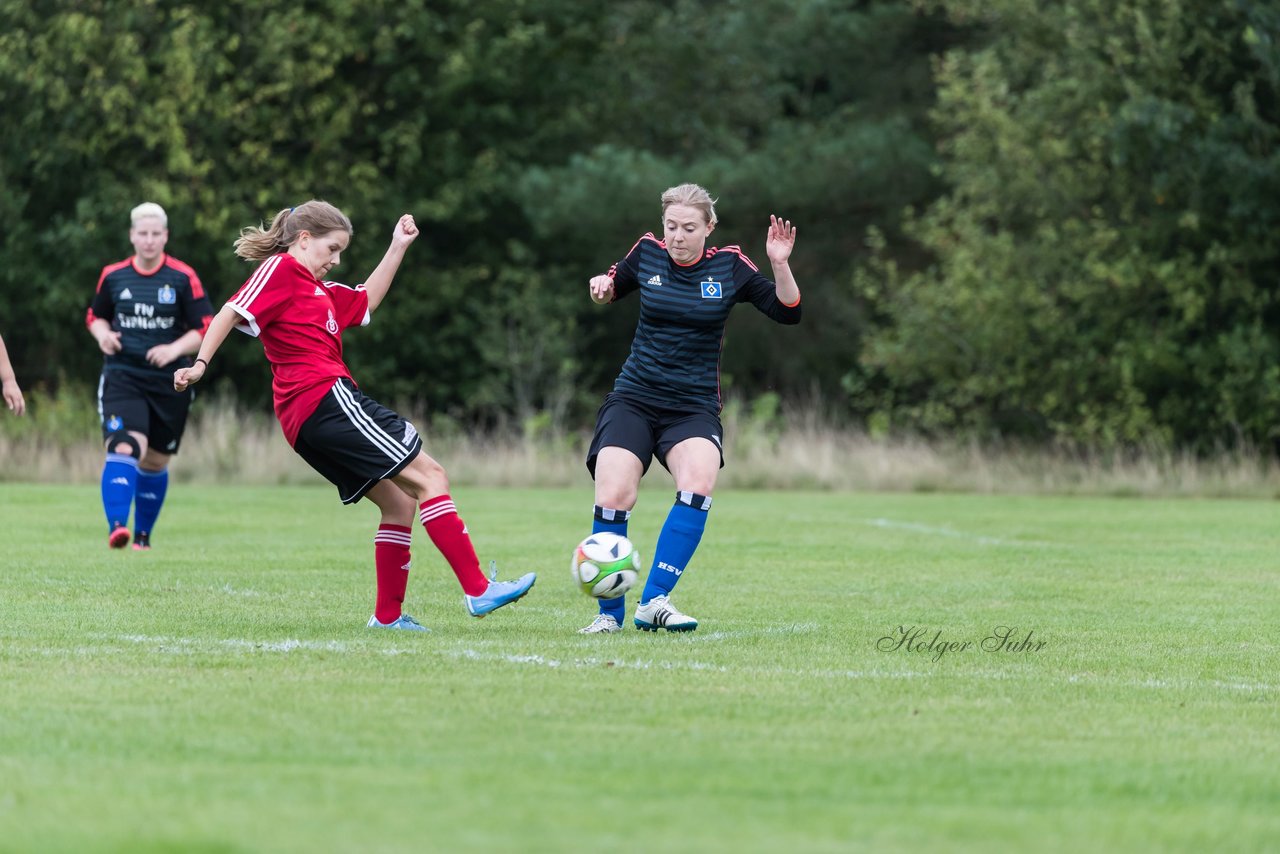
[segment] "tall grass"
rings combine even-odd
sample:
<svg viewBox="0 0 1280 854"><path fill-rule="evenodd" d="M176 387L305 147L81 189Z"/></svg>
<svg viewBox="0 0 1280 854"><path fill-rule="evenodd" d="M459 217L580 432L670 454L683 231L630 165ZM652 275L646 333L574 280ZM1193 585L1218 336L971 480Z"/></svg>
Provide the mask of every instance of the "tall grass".
<svg viewBox="0 0 1280 854"><path fill-rule="evenodd" d="M1156 446L1105 450L880 437L838 427L819 405L787 406L770 394L751 402L730 401L723 414L727 454L718 487L739 488L1007 494L1061 494L1280 498L1280 466L1272 456L1250 449L1227 451L1208 457ZM486 432L471 431L449 418L413 417L430 453L444 464L455 486L589 486L583 461L590 436L590 423L573 432L548 426L545 419ZM320 479L289 448L270 413L246 410L230 399L211 399L198 402L170 474L181 482L263 484L315 483ZM27 418L0 415L0 480L84 484L98 480L103 457L93 399L64 392L55 395L32 393ZM649 484L668 483L656 464Z"/></svg>

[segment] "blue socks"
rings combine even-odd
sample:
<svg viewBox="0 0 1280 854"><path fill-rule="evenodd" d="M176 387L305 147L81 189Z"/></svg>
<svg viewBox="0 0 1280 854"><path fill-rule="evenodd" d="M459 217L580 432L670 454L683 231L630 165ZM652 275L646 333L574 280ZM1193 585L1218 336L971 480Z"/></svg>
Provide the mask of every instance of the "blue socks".
<svg viewBox="0 0 1280 854"><path fill-rule="evenodd" d="M138 462L134 457L127 454L108 453L101 478L101 491L103 506L109 529L127 525L135 493L135 487L138 477Z"/></svg>
<svg viewBox="0 0 1280 854"><path fill-rule="evenodd" d="M700 541L712 501L710 497L686 491L679 491L662 529L655 550L653 562L641 598L642 605L654 597L669 594L687 567ZM629 511L616 510L595 505L592 533L607 532L627 536ZM625 615L625 597L598 600L600 613L610 615L622 625Z"/></svg>
<svg viewBox="0 0 1280 854"><path fill-rule="evenodd" d="M613 533L626 538L630 511L618 510L595 505L592 534L604 532ZM610 615L621 625L625 616L625 595L612 599L598 599L600 613Z"/></svg>
<svg viewBox="0 0 1280 854"><path fill-rule="evenodd" d="M641 604L647 604L653 597L668 595L675 586L688 565L700 541L712 501L710 497L686 491L677 491L675 502L660 533L650 571L641 598Z"/></svg>
<svg viewBox="0 0 1280 854"><path fill-rule="evenodd" d="M168 472L166 468L156 472L138 469L137 474L135 500L135 539L138 534L148 535L152 532L165 498L168 482Z"/></svg>

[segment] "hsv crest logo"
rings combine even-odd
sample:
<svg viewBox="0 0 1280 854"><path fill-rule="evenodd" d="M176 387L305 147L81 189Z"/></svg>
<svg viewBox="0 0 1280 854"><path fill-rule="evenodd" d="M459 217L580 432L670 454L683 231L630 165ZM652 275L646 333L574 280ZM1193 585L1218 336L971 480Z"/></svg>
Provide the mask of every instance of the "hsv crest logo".
<svg viewBox="0 0 1280 854"><path fill-rule="evenodd" d="M157 302L160 304L176 304L176 292L174 288L168 285L164 285L159 290L157 294Z"/></svg>
<svg viewBox="0 0 1280 854"><path fill-rule="evenodd" d="M334 317L332 310L328 310L328 318L325 327L328 332L333 335L337 335L339 331L338 325Z"/></svg>
<svg viewBox="0 0 1280 854"><path fill-rule="evenodd" d="M709 279L701 282L701 297L704 299L722 299L722 283Z"/></svg>

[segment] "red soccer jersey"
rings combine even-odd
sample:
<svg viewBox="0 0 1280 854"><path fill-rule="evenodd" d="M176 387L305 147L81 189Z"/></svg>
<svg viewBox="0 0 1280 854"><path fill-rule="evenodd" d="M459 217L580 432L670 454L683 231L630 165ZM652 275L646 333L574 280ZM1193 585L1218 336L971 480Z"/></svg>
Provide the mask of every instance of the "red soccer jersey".
<svg viewBox="0 0 1280 854"><path fill-rule="evenodd" d="M288 442L294 446L301 427L339 378L352 378L342 358L341 330L369 323L368 296L363 285L355 287L319 280L289 253L280 253L264 261L228 303L245 320L235 328L260 339L272 369L274 408Z"/></svg>

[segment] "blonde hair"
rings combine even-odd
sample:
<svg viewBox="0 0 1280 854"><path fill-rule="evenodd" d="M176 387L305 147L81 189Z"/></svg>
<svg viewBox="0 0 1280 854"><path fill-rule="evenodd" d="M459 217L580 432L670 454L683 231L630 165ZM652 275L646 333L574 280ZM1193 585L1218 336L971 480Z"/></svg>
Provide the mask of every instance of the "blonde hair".
<svg viewBox="0 0 1280 854"><path fill-rule="evenodd" d="M663 216L671 205L687 206L700 210L709 224L714 225L718 222L714 207L716 200L712 198L708 191L699 185L691 183L686 183L667 189L661 196Z"/></svg>
<svg viewBox="0 0 1280 854"><path fill-rule="evenodd" d="M162 227L167 228L167 215L165 211L159 204L152 202L145 202L138 205L131 210L130 217L131 227L137 227L139 220L146 218L156 218L161 221Z"/></svg>
<svg viewBox="0 0 1280 854"><path fill-rule="evenodd" d="M234 250L237 256L245 260L262 261L286 249L297 241L302 231L318 236L340 229L352 235L353 230L350 220L342 211L328 202L313 199L295 207L281 210L274 216L269 226L252 226L242 229L239 237L234 244Z"/></svg>

